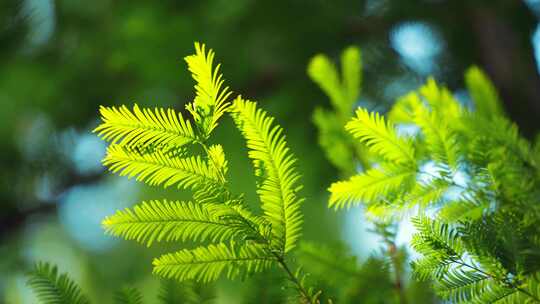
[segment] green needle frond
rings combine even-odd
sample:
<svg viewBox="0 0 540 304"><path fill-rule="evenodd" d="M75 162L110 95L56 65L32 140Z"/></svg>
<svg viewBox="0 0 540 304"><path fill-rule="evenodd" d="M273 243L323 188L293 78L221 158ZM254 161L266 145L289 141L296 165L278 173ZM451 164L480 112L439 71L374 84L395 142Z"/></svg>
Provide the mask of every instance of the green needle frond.
<svg viewBox="0 0 540 304"><path fill-rule="evenodd" d="M446 88L438 84L431 76L424 85L418 89L421 96L431 110L437 113L447 121L452 123L459 124L460 122L459 118L462 117L463 109L458 101L453 97L452 93Z"/></svg>
<svg viewBox="0 0 540 304"><path fill-rule="evenodd" d="M472 221L480 219L486 210L489 210L489 201L481 201L481 202L471 199L461 199L463 200L454 201L446 203L439 212L439 217L441 221L449 223L455 223L466 220L468 221Z"/></svg>
<svg viewBox="0 0 540 304"><path fill-rule="evenodd" d="M228 163L225 157L224 151L222 146L220 145L213 145L209 147L208 152L208 157L210 161L210 162L216 171L223 174L224 175L226 175L228 170Z"/></svg>
<svg viewBox="0 0 540 304"><path fill-rule="evenodd" d="M238 245L233 242L227 245L223 243L190 249L186 249L173 253L164 255L154 260L154 273L165 278L173 278L177 280L183 281L192 279L206 283L217 280L223 272L228 278L232 279L244 274L249 274L261 271L268 268L275 262L275 258L265 250L263 246L255 244L247 243L243 245Z"/></svg>
<svg viewBox="0 0 540 304"><path fill-rule="evenodd" d="M344 93L336 66L331 62L327 56L319 54L312 58L308 66L308 74L313 81L328 95L333 106L335 108L341 113L348 113L350 110L350 105L346 102Z"/></svg>
<svg viewBox="0 0 540 304"><path fill-rule="evenodd" d="M303 219L300 209L302 200L296 196L300 188L298 184L299 175L295 169L296 160L287 146L282 128L277 125L273 124L274 118L269 116L262 110L257 108L254 102L242 100L239 96L232 105L233 118L246 140L249 151L249 156L253 161L257 176L261 177L263 182L259 184L257 191L260 198L265 215L272 227L272 240L274 247L283 252L287 252L293 249L300 236Z"/></svg>
<svg viewBox="0 0 540 304"><path fill-rule="evenodd" d="M443 199L443 196L450 187L449 183L442 179L434 179L433 181L427 182L417 182L413 188L404 196L404 204L410 208L414 206L418 205L423 208L425 208L430 205L433 205L439 202Z"/></svg>
<svg viewBox="0 0 540 304"><path fill-rule="evenodd" d="M130 209L118 210L115 214L104 219L103 225L107 233L130 240L136 240L149 246L156 241L202 241L209 240L214 242L232 239L240 235L246 234L247 227L243 219L238 218L238 213L232 208L223 204L201 204L190 202L158 200L142 203Z"/></svg>
<svg viewBox="0 0 540 304"><path fill-rule="evenodd" d="M193 190L193 201L202 204L210 203L219 204L224 202L233 201L235 204L239 202L238 198L233 197L229 190L222 184L212 182L208 182L203 184L197 185Z"/></svg>
<svg viewBox="0 0 540 304"><path fill-rule="evenodd" d="M409 185L403 185L407 189L404 190L396 196L392 196L392 193L385 198L391 198L387 200L382 200L369 205L366 211L369 217L383 221L404 219L407 215L411 215L416 210L415 207L420 207L419 210L425 210L431 206L435 206L444 201L444 196L447 192L450 186L445 180L438 179L428 182L417 182L413 185L410 185L414 180L412 178L408 181Z"/></svg>
<svg viewBox="0 0 540 304"><path fill-rule="evenodd" d="M416 162L415 157L414 148L410 140L406 138L398 136L395 128L392 122L386 121L383 116L375 112L369 113L365 108L358 108L356 112L356 117L349 121L345 127L355 137L366 144L373 153L381 156L385 159L399 164L412 164L413 167Z"/></svg>
<svg viewBox="0 0 540 304"><path fill-rule="evenodd" d="M414 119L415 113L417 109L424 106L417 92L411 92L399 98L398 98L392 107L388 114L388 119L393 122L398 123L409 124L414 123Z"/></svg>
<svg viewBox="0 0 540 304"><path fill-rule="evenodd" d="M158 296L159 302L161 304L198 304L211 303L214 298L213 288L206 286L202 289L200 285L190 281L180 282L168 279L162 279Z"/></svg>
<svg viewBox="0 0 540 304"><path fill-rule="evenodd" d="M440 260L452 259L463 255L465 251L463 243L459 235L458 231L447 224L432 220L425 216L422 216L411 219L418 233L413 236L412 245L414 249L425 256L437 257Z"/></svg>
<svg viewBox="0 0 540 304"><path fill-rule="evenodd" d="M430 112L424 107L417 107L414 116L414 121L420 128L424 136L425 144L430 154L430 157L435 161L449 166L452 170L457 170L460 152L460 146L456 134L441 116L436 112Z"/></svg>
<svg viewBox="0 0 540 304"><path fill-rule="evenodd" d="M326 245L309 242L301 242L296 255L299 261L308 272L312 275L316 275L317 279L332 282L337 282L350 280L354 280L359 274L359 264L356 258L344 244L338 243L330 245Z"/></svg>
<svg viewBox="0 0 540 304"><path fill-rule="evenodd" d="M194 156L183 158L179 158L167 155L159 150L147 154L143 154L128 148L118 145L110 145L107 150L107 155L103 160L103 164L108 167L111 172L131 178L135 177L137 181L142 181L150 185L167 187L175 185L179 188L189 188L194 189L202 184L209 183L217 184L222 183L215 171L210 169L208 163L198 156Z"/></svg>
<svg viewBox="0 0 540 304"><path fill-rule="evenodd" d="M360 90L362 81L362 61L361 52L359 48L352 46L346 48L343 52L341 56L341 63L342 77L343 87L346 97L349 112L351 110L353 105L358 99L360 94Z"/></svg>
<svg viewBox="0 0 540 304"><path fill-rule="evenodd" d="M343 127L349 119L354 109L354 105L359 99L362 76L362 59L360 49L351 45L341 53L341 72L339 76L336 67L326 55L318 54L312 58L308 67L308 75L322 90L330 98L332 109L324 109L320 107L316 107L312 117L314 123L319 130L318 142L323 149L327 157L344 175L349 176L355 173L355 163L364 168L369 168L371 164L367 163L367 149L350 135Z"/></svg>
<svg viewBox="0 0 540 304"><path fill-rule="evenodd" d="M441 275L440 279L434 283L434 288L437 294L447 301L454 303L468 303L473 304L496 303L505 303L509 304L518 303L535 303L535 301L524 294L519 294L517 289L506 286L487 275L471 269L462 265L456 267L450 268Z"/></svg>
<svg viewBox="0 0 540 304"><path fill-rule="evenodd" d="M58 274L58 268L47 263L38 262L33 269L28 275L28 279L27 283L36 294L41 304L88 304L89 302L85 296L82 293L79 286L69 278L67 274Z"/></svg>
<svg viewBox="0 0 540 304"><path fill-rule="evenodd" d="M439 281L435 284L436 291L440 296L454 303L467 303L477 298L489 288L491 284L489 277L476 271L468 269L463 269L463 267L459 267L454 269L449 269Z"/></svg>
<svg viewBox="0 0 540 304"><path fill-rule="evenodd" d="M359 108L355 116L346 126L346 130L369 149L363 172L343 181L331 184L329 206L338 209L365 202L369 216L377 220L392 222L403 218L404 211L414 210L425 215L412 219L417 231L410 244L422 257L411 264L417 278L429 281L443 301L450 303L540 303L540 289L533 276L538 272L538 214L539 157L534 155L540 148L535 149L520 133L516 125L504 116L500 99L493 85L482 71L473 66L467 73L465 79L474 105L469 109L461 104L448 89L431 78L418 89L398 99L385 119L381 115ZM327 140L323 146L332 153L330 159L346 160L341 149L348 142L334 135L333 142ZM330 129L324 124L336 119L318 110L318 125L327 137ZM414 137L399 136L402 130L414 132ZM330 66L323 60L319 59L319 66ZM345 167L340 174L351 175ZM359 152L350 147L349 152Z"/></svg>
<svg viewBox="0 0 540 304"><path fill-rule="evenodd" d="M319 136L318 140L319 144L323 149L327 157L340 171L352 174L354 173L354 168L350 165L354 163L355 152L353 148L356 142L348 132L344 131L342 119L334 112L317 107L313 114L313 122L317 127L319 132Z"/></svg>
<svg viewBox="0 0 540 304"><path fill-rule="evenodd" d="M115 293L115 303L118 304L141 304L143 303L143 299L142 295L138 289L131 287L124 287Z"/></svg>
<svg viewBox="0 0 540 304"><path fill-rule="evenodd" d="M219 119L226 111L230 103L226 102L232 93L228 87L224 87L224 81L221 73L219 72L220 64L213 66L214 58L215 54L210 48L207 52L205 45L195 42L195 54L185 57L185 61L187 62L189 71L192 73L192 77L196 82L195 88L196 92L196 96L193 103L187 105L187 109L190 111L198 125L202 129L204 136L208 136L212 130L216 127Z"/></svg>
<svg viewBox="0 0 540 304"><path fill-rule="evenodd" d="M433 286L437 294L447 301L454 303L522 303L514 300L518 297L516 288L511 288L507 274L502 275L490 273L488 268L481 267L474 259L477 255L472 255L465 250L466 245L459 230L441 222L432 220L426 217L417 217L412 220L418 231L412 242L413 248L425 257L413 262L413 270L420 279L433 279Z"/></svg>
<svg viewBox="0 0 540 304"><path fill-rule="evenodd" d="M101 138L114 144L118 144L124 146L145 146L152 145L157 146L162 145L179 146L198 140L189 120L185 120L181 114L172 109L157 109L140 108L135 104L131 112L126 106L116 107L100 107L102 122L93 132L97 133Z"/></svg>
<svg viewBox="0 0 540 304"><path fill-rule="evenodd" d="M526 290L528 294L529 295L526 295L527 298L531 297L531 296L536 299L540 299L540 272L536 272L531 275L526 285Z"/></svg>
<svg viewBox="0 0 540 304"><path fill-rule="evenodd" d="M466 71L465 80L468 90L474 102L476 112L486 117L503 116L502 104L495 88L486 74L477 67L473 66Z"/></svg>
<svg viewBox="0 0 540 304"><path fill-rule="evenodd" d="M408 167L394 166L389 166L379 169L371 169L363 173L353 176L349 180L337 182L332 184L329 189L331 194L329 202L329 206L337 209L346 208L363 203L374 203L382 197L395 194L396 191L402 191L407 189L407 185L411 185L415 177L416 171Z"/></svg>
<svg viewBox="0 0 540 304"><path fill-rule="evenodd" d="M345 117L349 116L354 104L358 100L362 79L362 75L361 71L362 67L361 54L360 50L356 47L351 46L345 49L341 55L341 79L336 67L327 56L320 54L313 57L310 61L307 72L309 76L326 94L330 99L332 105L337 111L340 117Z"/></svg>
<svg viewBox="0 0 540 304"><path fill-rule="evenodd" d="M513 304L528 303L538 303L539 301L535 299L528 297L522 297L518 290L514 288L510 288L503 285L492 282L488 285L487 285L483 293L482 293L476 297L471 299L470 303L476 304L493 303Z"/></svg>

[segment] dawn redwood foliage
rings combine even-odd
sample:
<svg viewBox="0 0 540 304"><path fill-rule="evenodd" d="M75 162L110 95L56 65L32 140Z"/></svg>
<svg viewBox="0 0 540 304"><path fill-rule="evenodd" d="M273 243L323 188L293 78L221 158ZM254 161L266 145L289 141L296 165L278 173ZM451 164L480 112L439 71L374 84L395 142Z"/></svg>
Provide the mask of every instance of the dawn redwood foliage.
<svg viewBox="0 0 540 304"><path fill-rule="evenodd" d="M429 281L438 296L452 303L540 303L540 136L533 145L520 135L517 128L504 114L497 92L484 73L474 66L465 73L465 80L471 100L466 105L455 99L451 92L430 78L422 87L399 98L389 112L384 116L361 105L355 109L351 104L358 99L357 86L350 85L354 78L350 74L352 64L360 65L360 51L350 47L342 55L343 70L341 80L335 68L326 57L320 55L314 58L308 70L310 75L330 97L334 111L318 110L314 118L321 131L320 141L332 162L343 171L344 179L330 185L329 207L339 209L363 204L370 219L378 225L390 225L410 216L416 230L410 246L424 257L412 262L414 279ZM347 112L355 112L344 124L343 118ZM349 168L359 171L351 173Z"/></svg>
<svg viewBox="0 0 540 304"><path fill-rule="evenodd" d="M159 297L160 303L203 303L212 300L212 295L199 284L213 282L222 276L233 279L277 268L295 292L295 297L286 296L283 301L307 303L425 303L438 301L431 290L442 300L453 303L540 303L540 139L534 145L521 137L515 125L506 118L493 85L477 67L470 68L464 75L471 102L460 102L445 88L430 78L425 85L397 100L386 114L371 111L359 101L362 76L361 51L351 46L342 53L340 70L324 55L315 55L308 67L308 74L330 98L332 109L317 108L313 118L319 130L319 141L329 160L340 172L342 179L329 187L329 208L342 209L362 205L383 242L383 252L359 264L345 246L302 242L302 205L300 173L296 171L296 159L287 145L283 129L255 102L236 96L224 84L219 65L214 64L214 52L195 42L195 54L185 58L195 83L196 98L186 106L189 117L173 109L151 109L137 107L100 107L102 122L94 131L109 144L103 163L111 172L159 187L173 187L191 192L193 198L186 201L155 199L116 212L103 220L104 229L109 234L150 246L157 242L171 241L200 245L155 257L153 264L154 273L164 279ZM213 132L225 116L230 116L245 140L257 180L256 191L262 212L252 210L243 193L235 193L230 187L226 154L221 144L208 144ZM89 303L80 288L65 274L59 274L56 267L40 262L29 276L29 281L42 303ZM409 269L406 249L395 244L397 222L409 219L417 229L410 246L422 256L412 261ZM137 289L127 287L119 290L115 297L116 303L143 303L143 297ZM261 284L257 288L270 290L275 287Z"/></svg>

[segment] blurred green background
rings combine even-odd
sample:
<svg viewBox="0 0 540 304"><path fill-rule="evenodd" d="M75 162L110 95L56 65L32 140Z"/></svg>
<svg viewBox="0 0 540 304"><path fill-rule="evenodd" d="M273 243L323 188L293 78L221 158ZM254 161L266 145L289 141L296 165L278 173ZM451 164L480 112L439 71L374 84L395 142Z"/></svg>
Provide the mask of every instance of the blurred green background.
<svg viewBox="0 0 540 304"><path fill-rule="evenodd" d="M470 64L478 64L491 76L505 101L505 109L526 136L533 136L540 128L540 79L537 61L540 57L540 1L496 0L355 0L291 0L287 1L239 0L160 1L0 0L0 201L0 303L35 303L25 283L24 272L37 260L53 262L79 282L96 303L109 303L115 289L126 284L142 287L147 300L153 299L159 281L151 275L151 257L177 247L169 245L148 249L136 244L105 236L100 226L101 218L147 198L182 198L181 194L149 187L107 174L100 164L106 146L90 131L98 124L98 105L134 104L171 107L180 110L194 97L193 84L182 57L193 53L193 41L201 41L214 49L228 85L237 93L261 103L284 127L293 150L299 157L305 190L305 239L321 243L344 239L362 260L380 246L361 219L361 209L338 214L326 208L327 186L337 178L337 172L326 161L317 143L317 132L310 119L315 106L328 104L326 97L306 76L306 65L313 55L322 51L335 59L346 46L355 45L362 47L364 79L360 102L375 110L383 111L399 96L417 87L431 74L446 84L466 103L462 73ZM213 137L223 145L231 163L232 179L236 188L254 196L254 185L244 143L227 118ZM218 303L237 303L249 285L236 282L218 284ZM404 243L408 237L405 233L397 239Z"/></svg>

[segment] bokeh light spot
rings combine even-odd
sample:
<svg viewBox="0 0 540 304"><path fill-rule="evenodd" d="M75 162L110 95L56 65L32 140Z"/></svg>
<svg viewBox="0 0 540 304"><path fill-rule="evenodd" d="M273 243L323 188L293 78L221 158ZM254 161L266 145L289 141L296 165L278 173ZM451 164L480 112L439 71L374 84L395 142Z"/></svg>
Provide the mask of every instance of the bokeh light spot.
<svg viewBox="0 0 540 304"><path fill-rule="evenodd" d="M435 66L435 58L442 52L443 46L443 41L439 34L428 24L421 22L405 22L393 29L390 35L391 46L400 54L404 63L418 73L424 75L433 73Z"/></svg>
<svg viewBox="0 0 540 304"><path fill-rule="evenodd" d="M101 224L102 220L107 216L112 214L117 210L130 206L135 199L137 191L135 182L121 178L115 177L97 184L73 187L61 196L59 213L60 221L69 235L78 242L80 246L88 250L97 252L104 251L112 247L117 240L104 234Z"/></svg>

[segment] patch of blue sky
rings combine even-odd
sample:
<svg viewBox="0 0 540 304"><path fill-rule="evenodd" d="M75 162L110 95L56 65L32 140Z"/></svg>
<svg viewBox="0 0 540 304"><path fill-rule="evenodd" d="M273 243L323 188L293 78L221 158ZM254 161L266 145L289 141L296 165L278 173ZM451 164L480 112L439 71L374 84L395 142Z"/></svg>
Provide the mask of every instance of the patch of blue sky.
<svg viewBox="0 0 540 304"><path fill-rule="evenodd" d="M69 235L82 247L87 250L96 252L105 251L113 246L117 240L107 235L105 235L101 225L102 220L107 216L113 214L116 210L125 208L133 204L137 197L138 189L135 181L131 181L124 178L114 176L93 185L81 185L73 187L60 196L59 214L60 222Z"/></svg>
<svg viewBox="0 0 540 304"><path fill-rule="evenodd" d="M87 129L82 131L78 131L73 128L68 128L59 134L59 143L60 153L63 153L71 162L76 172L83 175L99 173L100 171L104 170L100 160L104 158L106 151L106 143L97 136Z"/></svg>
<svg viewBox="0 0 540 304"><path fill-rule="evenodd" d="M420 128L416 125L412 124L398 124L397 126L396 124L396 129L399 136L412 137L416 136L420 132Z"/></svg>
<svg viewBox="0 0 540 304"><path fill-rule="evenodd" d="M434 73L437 65L436 62L437 57L441 54L444 48L442 36L431 26L424 22L412 21L414 22L405 22L398 25L390 32L390 41L391 45L400 55L405 65L421 75L428 75Z"/></svg>
<svg viewBox="0 0 540 304"><path fill-rule="evenodd" d="M540 23L536 28L532 35L531 40L533 46L535 59L536 60L537 68L537 69L540 73Z"/></svg>
<svg viewBox="0 0 540 304"><path fill-rule="evenodd" d="M43 113L38 113L24 118L23 123L21 128L17 130L17 145L23 156L26 160L33 161L41 160L55 142L55 130L48 116Z"/></svg>
<svg viewBox="0 0 540 304"><path fill-rule="evenodd" d="M29 23L28 44L29 50L32 50L46 43L53 35L55 27L55 9L53 0L24 0L22 12L25 16L28 16Z"/></svg>
<svg viewBox="0 0 540 304"><path fill-rule="evenodd" d="M415 77L411 77L411 75L404 75L391 80L384 88L383 93L383 98L386 100L394 100L407 94L410 92L415 90L423 84L423 79Z"/></svg>
<svg viewBox="0 0 540 304"><path fill-rule="evenodd" d="M74 165L77 171L82 174L88 174L103 171L103 167L100 160L104 158L106 151L106 143L93 134L89 133L82 133L76 140L75 145L71 155Z"/></svg>
<svg viewBox="0 0 540 304"><path fill-rule="evenodd" d="M37 217L29 221L29 225L25 228L22 240L22 257L29 266L39 261L48 262L57 266L60 272L69 272L71 278L80 283L84 283L87 269L85 263L82 262L80 253L70 242L62 228L58 223L47 218L41 218ZM34 293L26 283L27 278L23 272L14 272L13 275L7 277L6 285L5 303L38 303ZM4 299L0 298L0 303Z"/></svg>
<svg viewBox="0 0 540 304"><path fill-rule="evenodd" d="M540 17L540 0L524 0L525 3L534 14L538 17Z"/></svg>
<svg viewBox="0 0 540 304"><path fill-rule="evenodd" d="M352 252L362 260L367 258L374 252L380 249L383 244L383 239L375 233L371 232L375 227L372 222L367 220L365 214L365 209L363 206L359 206L348 209L344 216L343 233L343 237L345 241L350 247Z"/></svg>

